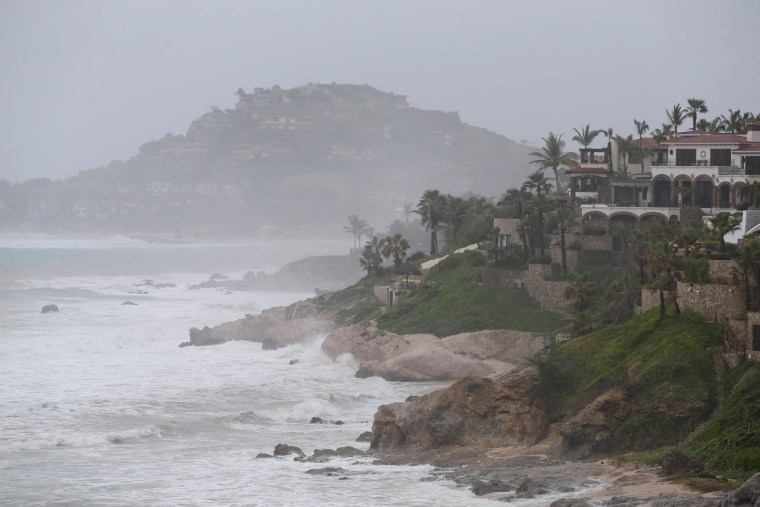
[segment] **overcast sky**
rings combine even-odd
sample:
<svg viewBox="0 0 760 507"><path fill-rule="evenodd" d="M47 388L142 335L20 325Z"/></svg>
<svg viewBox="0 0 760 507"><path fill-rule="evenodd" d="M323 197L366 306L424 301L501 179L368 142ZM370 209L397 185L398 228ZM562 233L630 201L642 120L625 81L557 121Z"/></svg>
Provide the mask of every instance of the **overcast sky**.
<svg viewBox="0 0 760 507"><path fill-rule="evenodd" d="M618 134L633 134L633 118L644 119L654 128L665 121L665 109L692 96L707 100L710 119L732 108L760 113L760 0L642 0L635 2L600 0L553 1L454 0L225 0L0 0L0 178L16 181L39 177L61 178L134 155L141 144L168 133L184 134L190 122L213 106L233 107L236 89L278 84L288 89L308 82L368 84L385 91L406 95L414 107L459 112L463 121L535 145L550 131L563 132L568 142L574 128L590 122L593 128L613 127Z"/></svg>

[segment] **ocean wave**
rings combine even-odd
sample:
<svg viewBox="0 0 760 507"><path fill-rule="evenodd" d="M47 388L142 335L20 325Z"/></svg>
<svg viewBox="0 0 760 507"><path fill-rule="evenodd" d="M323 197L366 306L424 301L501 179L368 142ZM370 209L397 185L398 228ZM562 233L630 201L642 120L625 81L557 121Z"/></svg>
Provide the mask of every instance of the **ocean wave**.
<svg viewBox="0 0 760 507"><path fill-rule="evenodd" d="M259 426L270 423L271 419L259 415L253 411L248 411L237 414L224 416L217 418L217 421L227 428L238 430L243 429L249 429L253 426Z"/></svg>

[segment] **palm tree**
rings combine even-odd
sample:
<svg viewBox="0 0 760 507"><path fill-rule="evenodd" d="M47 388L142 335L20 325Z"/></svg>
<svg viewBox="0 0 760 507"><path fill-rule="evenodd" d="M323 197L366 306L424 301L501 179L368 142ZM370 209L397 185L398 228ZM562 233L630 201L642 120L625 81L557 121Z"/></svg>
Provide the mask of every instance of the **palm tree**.
<svg viewBox="0 0 760 507"><path fill-rule="evenodd" d="M460 238L461 231L468 217L470 210L470 206L469 202L460 197L456 197L449 194L446 197L447 205L446 203L445 215L442 220L447 226L444 232L446 237L447 244L452 245L456 245Z"/></svg>
<svg viewBox="0 0 760 507"><path fill-rule="evenodd" d="M611 180L613 172L612 153L612 141L614 134L612 127L601 131L607 137L608 141L606 150L607 154L608 166L608 173Z"/></svg>
<svg viewBox="0 0 760 507"><path fill-rule="evenodd" d="M643 162L643 154L644 152L643 147L636 145L633 141L632 134L625 138L617 135L614 137L618 148L618 156L622 158L622 167L618 170L617 179L626 180L630 178L630 174L628 172L628 162L630 154L640 150L642 155L642 164Z"/></svg>
<svg viewBox="0 0 760 507"><path fill-rule="evenodd" d="M431 234L431 247L430 252L432 256L438 253L438 246L437 233L439 225L443 222L446 214L447 198L436 189L431 190L426 190L418 203L416 212L420 215L422 224L426 226L426 230L430 230Z"/></svg>
<svg viewBox="0 0 760 507"><path fill-rule="evenodd" d="M737 264L741 273L745 287L745 301L746 309L750 311L752 304L751 295L750 274L754 277L755 287L760 287L760 242L753 240L748 242L743 243L739 249L736 257L734 260Z"/></svg>
<svg viewBox="0 0 760 507"><path fill-rule="evenodd" d="M697 115L700 113L707 113L708 111L705 101L702 99L692 98L687 99L688 107L685 112L692 117L693 126L692 130L697 130Z"/></svg>
<svg viewBox="0 0 760 507"><path fill-rule="evenodd" d="M587 124L579 130L575 128L573 129L576 134L571 140L576 142L581 145L586 149L593 143L596 137L603 132L600 130L590 130L590 124Z"/></svg>
<svg viewBox="0 0 760 507"><path fill-rule="evenodd" d="M535 158L529 162L539 164L540 171L551 167L555 176L557 191L560 187L558 173L558 167L563 166L574 167L578 165L578 158L577 154L570 152L564 152L565 143L562 139L562 134L556 135L550 131L548 138L541 138L544 142L544 147L538 152L533 152L529 155Z"/></svg>
<svg viewBox="0 0 760 507"><path fill-rule="evenodd" d="M677 253L678 245L673 242L655 237L654 237L647 243L648 257L650 267L657 275L652 285L653 290L659 291L660 299L660 311L661 315L665 315L665 307L664 290L674 290L676 286L676 274L678 267L678 260ZM680 308L676 298L675 303L676 314L680 314Z"/></svg>
<svg viewBox="0 0 760 507"><path fill-rule="evenodd" d="M666 110L666 114L673 127L674 131L674 137L677 137L678 133L678 128L685 120L687 115L682 109L680 104L675 104L671 110Z"/></svg>
<svg viewBox="0 0 760 507"><path fill-rule="evenodd" d="M353 235L354 243L354 251L357 247L357 240L360 244L362 235L371 234L372 228L368 227L366 220L361 219L358 214L352 214L348 216L349 225L343 227L345 231Z"/></svg>
<svg viewBox="0 0 760 507"><path fill-rule="evenodd" d="M570 227L576 223L575 216L572 208L566 207L561 207L554 211L553 218L557 221L560 234L560 242L561 258L562 274L566 276L567 270L565 233L569 227Z"/></svg>
<svg viewBox="0 0 760 507"><path fill-rule="evenodd" d="M720 252L725 254L725 235L738 229L742 220L733 216L727 212L722 212L709 218L708 221L712 228L712 234L720 241Z"/></svg>
<svg viewBox="0 0 760 507"><path fill-rule="evenodd" d="M413 204L408 202L404 202L403 209L405 220L406 225L409 225L409 216L414 212L414 208Z"/></svg>
<svg viewBox="0 0 760 507"><path fill-rule="evenodd" d="M566 288L564 294L564 299L572 301L575 309L579 313L584 311L588 308L596 294L596 287L593 283L589 281L586 274L574 273L572 278Z"/></svg>
<svg viewBox="0 0 760 507"><path fill-rule="evenodd" d="M634 118L634 124L639 137L640 158L640 162L642 166L642 171L644 166L644 155L643 138L643 134L649 130L649 126L645 120L639 121Z"/></svg>
<svg viewBox="0 0 760 507"><path fill-rule="evenodd" d="M723 131L730 133L742 133L742 130L746 127L743 123L743 116L738 108L736 111L729 109L728 112L728 116L721 115L721 121L720 125L723 127Z"/></svg>
<svg viewBox="0 0 760 507"><path fill-rule="evenodd" d="M366 242L360 260L360 264L363 269L367 271L368 275L375 274L379 275L382 274L382 253L385 246L385 240L381 239L377 236L373 236L370 240Z"/></svg>
<svg viewBox="0 0 760 507"><path fill-rule="evenodd" d="M394 264L397 268L401 265L408 249L410 248L409 242L399 233L392 236L387 236L384 240L382 252L383 257L388 258L392 256Z"/></svg>
<svg viewBox="0 0 760 507"><path fill-rule="evenodd" d="M552 187L543 173L539 170L529 176L523 185L523 189L535 193L529 203L529 209L530 213L527 218L532 218L535 222L537 226L533 230L533 238L538 237L540 253L542 257L545 255L544 236L544 219L545 213L551 209L551 204L545 196L551 191Z"/></svg>

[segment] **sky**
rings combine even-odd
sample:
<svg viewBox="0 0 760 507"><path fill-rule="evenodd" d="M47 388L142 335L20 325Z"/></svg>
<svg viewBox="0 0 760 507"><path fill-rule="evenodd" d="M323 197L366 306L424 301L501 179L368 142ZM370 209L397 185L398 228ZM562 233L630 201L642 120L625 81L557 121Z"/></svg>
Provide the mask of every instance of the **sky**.
<svg viewBox="0 0 760 507"><path fill-rule="evenodd" d="M536 146L550 131L563 134L570 150L578 147L570 140L574 129L589 124L625 135L634 133L633 119L646 120L653 129L666 121L665 110L692 97L706 100L709 120L731 108L760 113L760 0L640 0L636 2L601 0L365 0L0 0L0 178L13 182L42 177L60 179L134 155L141 144L169 133L184 134L191 122L212 107L232 108L237 88L281 86L289 89L309 82L367 84L384 91L405 95L414 108L458 111L463 121Z"/></svg>

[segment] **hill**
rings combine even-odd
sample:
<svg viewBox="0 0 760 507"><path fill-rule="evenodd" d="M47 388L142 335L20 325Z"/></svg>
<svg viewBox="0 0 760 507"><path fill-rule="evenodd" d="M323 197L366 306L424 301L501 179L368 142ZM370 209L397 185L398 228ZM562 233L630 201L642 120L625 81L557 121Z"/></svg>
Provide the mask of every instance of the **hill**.
<svg viewBox="0 0 760 507"><path fill-rule="evenodd" d="M459 194L467 191L493 196L522 181L529 170L528 155L533 149L491 132L462 123L457 112L427 111L410 106L405 97L363 86L340 84L310 84L286 90L276 86L247 93L240 88L234 109L212 109L193 121L184 135L171 135L145 143L132 159L114 162L61 181L41 179L12 184L0 181L0 222L5 229L27 225L33 228L132 231L249 233L285 229L307 231L342 225L348 213L360 213L374 224L391 222L405 202L415 202L427 187Z"/></svg>

